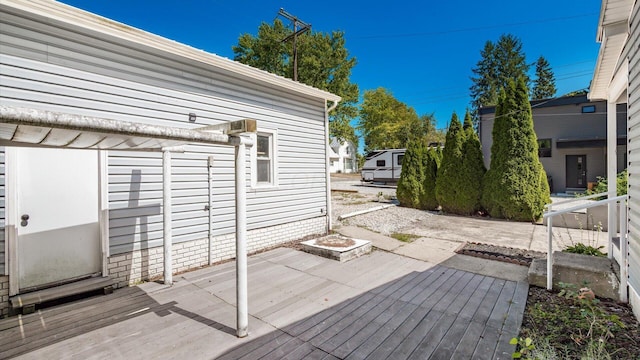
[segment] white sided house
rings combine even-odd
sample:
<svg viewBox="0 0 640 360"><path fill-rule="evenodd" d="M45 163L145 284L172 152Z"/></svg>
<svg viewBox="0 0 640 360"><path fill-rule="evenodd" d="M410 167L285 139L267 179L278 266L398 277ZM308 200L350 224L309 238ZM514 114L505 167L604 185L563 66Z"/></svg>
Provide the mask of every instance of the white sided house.
<svg viewBox="0 0 640 360"><path fill-rule="evenodd" d="M331 173L354 173L358 171L357 150L356 146L351 141L347 140L340 142L336 137L330 139L330 147L333 152L331 155L330 169Z"/></svg>
<svg viewBox="0 0 640 360"><path fill-rule="evenodd" d="M637 318L640 318L640 131L640 4L632 0L603 0L599 19L597 40L601 45L589 94L590 100L607 100L607 177L615 180L616 172L616 136L617 138L616 107L626 103L627 117L625 124L627 132L628 197L627 201L628 211L620 212L629 216L620 223L628 225L628 232L621 233L620 238L622 260L620 264L621 274L621 285L624 295L628 295L628 299ZM616 196L616 181L608 181L609 198ZM614 207L609 205L609 221L615 223L616 212Z"/></svg>
<svg viewBox="0 0 640 360"><path fill-rule="evenodd" d="M32 294L92 279L107 279L122 287L145 279L162 278L170 285L172 274L231 258L237 258L238 286L238 336L246 336L246 254L292 240L328 232L330 225L328 114L340 100L338 96L205 52L54 1L46 0L0 0L0 265L0 318Z"/></svg>

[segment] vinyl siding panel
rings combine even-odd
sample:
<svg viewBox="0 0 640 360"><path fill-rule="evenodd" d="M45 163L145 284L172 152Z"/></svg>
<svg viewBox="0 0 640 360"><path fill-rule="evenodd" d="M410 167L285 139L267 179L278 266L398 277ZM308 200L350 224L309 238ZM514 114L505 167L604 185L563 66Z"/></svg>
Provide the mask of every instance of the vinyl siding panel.
<svg viewBox="0 0 640 360"><path fill-rule="evenodd" d="M628 135L629 209L629 283L636 291L640 290L640 54L638 50L640 43L640 15L636 4L633 11L630 24L631 36L624 50L629 60L629 76L628 107L629 118L628 125Z"/></svg>
<svg viewBox="0 0 640 360"><path fill-rule="evenodd" d="M4 148L0 146L0 275L4 275L6 267L6 252L5 227L5 184L5 155Z"/></svg>
<svg viewBox="0 0 640 360"><path fill-rule="evenodd" d="M247 181L247 205L249 230L318 217L326 215L326 202L324 100L274 89L254 80L231 76L207 65L116 39L104 40L87 31L70 27L61 28L55 20L47 23L15 14L3 13L0 31L0 99L4 105L24 107L166 126L190 128L245 118L257 119L259 129L269 129L277 132L278 188L252 189ZM206 206L209 202L209 186L212 194L213 236L235 232L234 151L233 147L196 145L186 146L185 152L172 154L172 198L173 234L175 243L200 239L208 236L209 226ZM162 245L162 154L153 152L122 152L110 151L108 155L108 172L110 251L112 255L132 250ZM213 182L208 183L208 156L214 157ZM197 113L196 125L188 122L188 113ZM251 172L249 158L246 165L248 180Z"/></svg>

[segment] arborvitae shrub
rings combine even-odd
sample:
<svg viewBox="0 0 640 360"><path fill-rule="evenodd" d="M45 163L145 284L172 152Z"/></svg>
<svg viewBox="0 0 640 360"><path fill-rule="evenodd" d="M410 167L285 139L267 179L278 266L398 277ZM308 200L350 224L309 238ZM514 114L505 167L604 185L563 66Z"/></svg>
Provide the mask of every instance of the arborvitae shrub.
<svg viewBox="0 0 640 360"><path fill-rule="evenodd" d="M439 204L436 197L436 185L437 173L440 161L439 149L431 147L425 151L423 161L424 177L422 193L420 199L420 208L427 210L436 210Z"/></svg>
<svg viewBox="0 0 640 360"><path fill-rule="evenodd" d="M396 192L396 196L401 206L416 208L420 208L420 195L422 192L422 186L424 174L423 167L423 147L421 141L417 140L411 140L408 144L402 163L402 170Z"/></svg>
<svg viewBox="0 0 640 360"><path fill-rule="evenodd" d="M550 201L548 185L546 181L546 175L538 157L538 145L533 123L527 88L523 78L516 81L510 80L506 88L502 90L496 108L494 124L492 133L493 139L490 168L486 173L483 180L482 204L491 216L521 221L535 221L540 218L544 209L544 205Z"/></svg>
<svg viewBox="0 0 640 360"><path fill-rule="evenodd" d="M457 206L460 215L471 215L481 210L482 179L486 171L484 164L480 141L475 131L474 131L470 113L468 111L465 116L464 127L465 139L462 152L463 156L462 166L459 170L458 197L458 202Z"/></svg>
<svg viewBox="0 0 640 360"><path fill-rule="evenodd" d="M459 202L459 172L463 162L462 153L465 136L461 125L455 112L452 117L446 137L441 163L437 173L436 186L436 198L443 210L447 212L460 213Z"/></svg>

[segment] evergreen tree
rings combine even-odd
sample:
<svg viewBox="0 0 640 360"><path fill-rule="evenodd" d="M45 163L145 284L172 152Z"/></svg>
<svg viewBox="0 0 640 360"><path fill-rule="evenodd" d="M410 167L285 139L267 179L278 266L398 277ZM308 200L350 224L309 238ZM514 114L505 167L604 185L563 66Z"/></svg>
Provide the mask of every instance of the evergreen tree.
<svg viewBox="0 0 640 360"><path fill-rule="evenodd" d="M408 143L402 163L402 170L396 192L396 196L401 206L416 208L420 208L420 196L422 192L424 174L423 165L423 147L422 142L418 139L413 139Z"/></svg>
<svg viewBox="0 0 640 360"><path fill-rule="evenodd" d="M533 83L533 87L531 93L531 99L535 100L540 99L546 99L554 97L556 93L555 77L550 65L546 59L541 55L536 62L536 78Z"/></svg>
<svg viewBox="0 0 640 360"><path fill-rule="evenodd" d="M496 109L492 134L493 138L490 167L483 178L482 204L492 217L503 218L522 221L535 221L539 219L546 203L550 202L548 185L546 183L546 175L538 157L538 148L536 136L533 127L533 123L527 87L523 78L518 78L517 81L509 81L506 88L501 92Z"/></svg>
<svg viewBox="0 0 640 360"><path fill-rule="evenodd" d="M436 197L436 189L437 173L440 161L439 147L431 147L425 150L423 160L424 178L422 192L420 198L420 208L427 210L436 210L439 204Z"/></svg>
<svg viewBox="0 0 640 360"><path fill-rule="evenodd" d="M469 215L474 214L481 209L482 180L486 170L484 166L483 157L480 141L476 132L474 131L470 112L465 113L464 127L465 139L463 147L463 161L459 173L459 206L460 214L464 214Z"/></svg>
<svg viewBox="0 0 640 360"><path fill-rule="evenodd" d="M478 118L478 112L481 107L485 106L496 105L498 98L498 94L501 89L505 88L508 80L523 77L528 85L529 80L528 76L529 66L526 61L526 57L522 49L522 43L518 38L510 34L503 34L495 44L488 40L481 52L481 58L472 71L474 75L471 79L473 83L470 89L472 99L471 103L474 125L476 125Z"/></svg>
<svg viewBox="0 0 640 360"><path fill-rule="evenodd" d="M453 113L447 134L440 167L438 168L436 183L436 198L444 211L455 213L460 213L459 200L459 186L460 182L459 173L463 161L462 154L465 136L461 125L456 114Z"/></svg>

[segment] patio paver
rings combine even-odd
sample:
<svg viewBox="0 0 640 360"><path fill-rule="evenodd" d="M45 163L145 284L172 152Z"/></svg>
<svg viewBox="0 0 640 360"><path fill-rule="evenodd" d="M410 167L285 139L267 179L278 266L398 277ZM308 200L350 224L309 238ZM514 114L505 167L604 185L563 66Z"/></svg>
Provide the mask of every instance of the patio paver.
<svg viewBox="0 0 640 360"><path fill-rule="evenodd" d="M112 295L98 296L38 311L33 314L0 320L0 358L98 358L281 359L411 359L463 359L467 358L510 359L514 347L508 344L510 338L518 334L529 288L526 283L493 278L380 251L345 263L341 263L287 248L280 248L249 257L249 288L250 336L240 340L234 335L235 321L235 264L231 262L175 276L176 283L171 287L152 282L117 290Z"/></svg>

